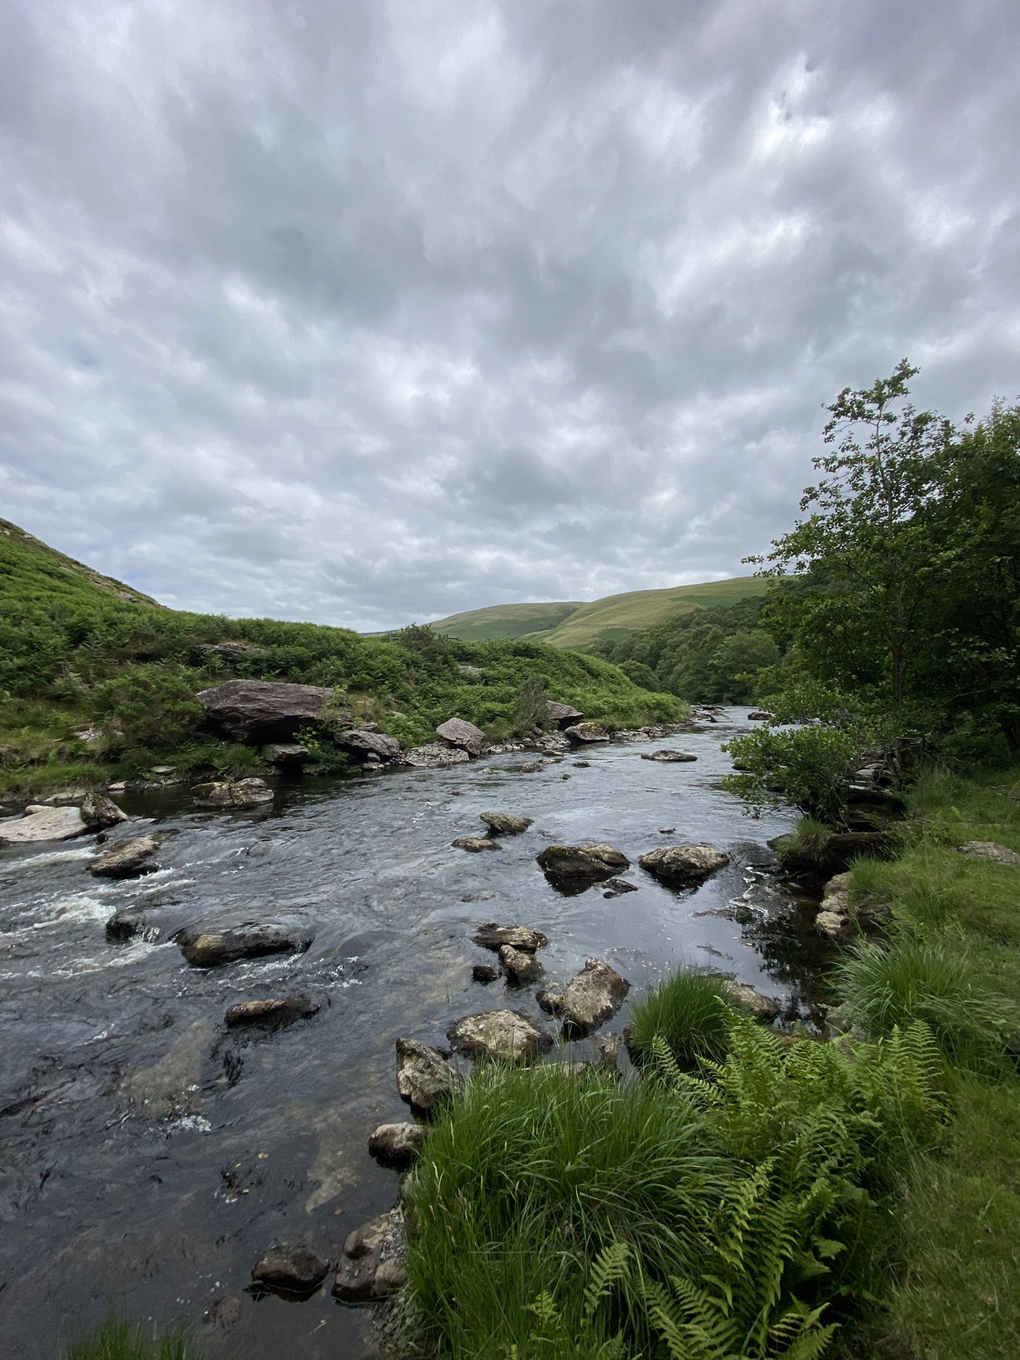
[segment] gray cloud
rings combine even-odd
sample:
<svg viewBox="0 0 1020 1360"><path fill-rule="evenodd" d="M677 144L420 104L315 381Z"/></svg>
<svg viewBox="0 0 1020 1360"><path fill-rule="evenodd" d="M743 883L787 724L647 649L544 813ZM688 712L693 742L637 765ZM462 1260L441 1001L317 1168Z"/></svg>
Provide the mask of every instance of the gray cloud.
<svg viewBox="0 0 1020 1360"><path fill-rule="evenodd" d="M4 272L0 446L3 513L49 541L176 606L379 627L516 598L575 598L727 575L789 524L819 445L823 400L889 371L905 353L923 366L914 396L955 416L1018 392L1020 278L1020 12L1007 1L834 5L822 1L572 0L521 5L499 0L264 0L131 6L16 0L0 60L0 249Z"/></svg>

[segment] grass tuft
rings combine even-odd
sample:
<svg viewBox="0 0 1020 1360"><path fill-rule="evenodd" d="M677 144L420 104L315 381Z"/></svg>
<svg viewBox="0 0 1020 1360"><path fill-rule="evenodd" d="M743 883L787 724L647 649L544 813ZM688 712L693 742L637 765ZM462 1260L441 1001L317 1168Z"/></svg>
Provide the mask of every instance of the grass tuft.
<svg viewBox="0 0 1020 1360"><path fill-rule="evenodd" d="M187 1360L188 1348L179 1332L173 1331L158 1337L147 1338L142 1329L112 1318L93 1331L69 1344L66 1353L66 1360Z"/></svg>
<svg viewBox="0 0 1020 1360"><path fill-rule="evenodd" d="M724 1055L728 1041L730 1016L740 1009L726 991L723 978L685 967L659 982L644 999L634 1005L631 1021L626 1030L627 1048L632 1060L639 1066L652 1056L654 1039L659 1038L665 1042L680 1067L694 1068L699 1057L718 1059Z"/></svg>

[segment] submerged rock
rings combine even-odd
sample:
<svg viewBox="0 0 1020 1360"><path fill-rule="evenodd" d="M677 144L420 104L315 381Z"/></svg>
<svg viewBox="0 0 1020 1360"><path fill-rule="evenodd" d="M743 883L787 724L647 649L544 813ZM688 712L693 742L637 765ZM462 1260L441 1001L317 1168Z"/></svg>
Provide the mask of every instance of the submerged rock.
<svg viewBox="0 0 1020 1360"><path fill-rule="evenodd" d="M666 763L688 763L697 761L697 756L671 749L664 748L651 753L641 753L641 759Z"/></svg>
<svg viewBox="0 0 1020 1360"><path fill-rule="evenodd" d="M532 954L505 943L499 950L500 961L511 983L517 986L525 986L537 980L544 971L542 963Z"/></svg>
<svg viewBox="0 0 1020 1360"><path fill-rule="evenodd" d="M329 1262L321 1258L307 1246L300 1244L275 1243L253 1269L251 1275L253 1284L272 1291L281 1291L287 1294L309 1294L321 1284L329 1270Z"/></svg>
<svg viewBox="0 0 1020 1360"><path fill-rule="evenodd" d="M196 697L205 709L210 724L236 741L285 742L293 740L300 729L314 723L319 717L325 704L333 695L333 689L305 685L254 680L234 680L198 693Z"/></svg>
<svg viewBox="0 0 1020 1360"><path fill-rule="evenodd" d="M497 980L501 975L501 970L491 965L479 964L475 964L472 969L472 979L477 982L487 984Z"/></svg>
<svg viewBox="0 0 1020 1360"><path fill-rule="evenodd" d="M437 743L430 743L406 752L401 758L402 762L416 768L443 768L469 762L471 758L466 750Z"/></svg>
<svg viewBox="0 0 1020 1360"><path fill-rule="evenodd" d="M524 816L493 811L479 813L480 818L487 826L491 835L514 835L524 833L533 823L533 819Z"/></svg>
<svg viewBox="0 0 1020 1360"><path fill-rule="evenodd" d="M405 1170L418 1155L428 1136L428 1130L424 1126L407 1121L379 1125L370 1136L368 1148L370 1155L382 1164L392 1169Z"/></svg>
<svg viewBox="0 0 1020 1360"><path fill-rule="evenodd" d="M429 1114L450 1098L464 1090L464 1077L447 1060L447 1056L439 1049L410 1039L398 1038L396 1042L397 1068L396 1078L398 1091L401 1097L422 1113Z"/></svg>
<svg viewBox="0 0 1020 1360"><path fill-rule="evenodd" d="M631 892L638 891L638 885L619 878L611 878L604 882L603 887L608 890L603 893L604 897L611 898Z"/></svg>
<svg viewBox="0 0 1020 1360"><path fill-rule="evenodd" d="M382 1301L396 1293L406 1281L406 1271L403 1264L406 1243L402 1211L395 1209L353 1230L346 1239L332 1290L333 1296L342 1303L357 1304Z"/></svg>
<svg viewBox="0 0 1020 1360"><path fill-rule="evenodd" d="M687 884L698 883L730 862L730 856L710 845L694 843L668 847L660 847L640 857L639 865L657 877L676 883Z"/></svg>
<svg viewBox="0 0 1020 1360"><path fill-rule="evenodd" d="M737 1005L748 1011L759 1020L771 1020L779 1017L783 1011L779 1001L774 998L763 995L748 984L741 983L733 979L726 979L723 983L723 990Z"/></svg>
<svg viewBox="0 0 1020 1360"><path fill-rule="evenodd" d="M554 877L602 878L612 876L617 870L629 867L630 861L618 850L606 844L595 844L578 846L552 845L545 848L537 857L537 862L546 873Z"/></svg>
<svg viewBox="0 0 1020 1360"><path fill-rule="evenodd" d="M520 1012L505 1009L464 1017L448 1030L448 1037L455 1050L473 1058L485 1058L514 1063L526 1062L552 1047L554 1041L551 1035L536 1028L528 1017Z"/></svg>
<svg viewBox="0 0 1020 1360"><path fill-rule="evenodd" d="M81 815L88 831L93 832L104 830L131 819L112 800L97 792L92 792L85 795L80 806Z"/></svg>
<svg viewBox="0 0 1020 1360"><path fill-rule="evenodd" d="M486 749L487 741L483 732L473 724L458 718L451 718L438 726L435 730L437 735L444 741L451 745L465 750L472 756L478 756Z"/></svg>
<svg viewBox="0 0 1020 1360"><path fill-rule="evenodd" d="M497 841L486 837L477 837L464 835L457 838L450 843L453 847L463 849L475 853L488 850L498 850L502 848Z"/></svg>
<svg viewBox="0 0 1020 1360"><path fill-rule="evenodd" d="M96 857L87 867L93 875L118 879L136 877L158 871L160 867L154 858L159 846L157 836L145 835L120 842Z"/></svg>
<svg viewBox="0 0 1020 1360"><path fill-rule="evenodd" d="M557 1014L563 1018L566 1030L575 1033L586 1034L597 1028L617 1012L630 989L630 983L603 960L588 957L583 969L570 980L560 998Z"/></svg>
<svg viewBox="0 0 1020 1360"><path fill-rule="evenodd" d="M277 1028L318 1013L322 1006L304 995L295 997L271 998L241 1002L231 1005L225 1012L225 1023L230 1027L253 1025Z"/></svg>
<svg viewBox="0 0 1020 1360"><path fill-rule="evenodd" d="M21 817L4 819L0 824L0 844L20 844L50 841L63 841L85 834L89 829L78 807L49 807L42 805L28 805Z"/></svg>
<svg viewBox="0 0 1020 1360"><path fill-rule="evenodd" d="M571 743L579 745L606 743L610 740L609 735L598 722L581 722L565 728L564 734Z"/></svg>
<svg viewBox="0 0 1020 1360"><path fill-rule="evenodd" d="M191 790L196 806L205 808L244 809L272 802L274 797L273 791L261 778L251 777L237 781L214 781L193 786Z"/></svg>
<svg viewBox="0 0 1020 1360"><path fill-rule="evenodd" d="M482 947L498 951L503 945L510 945L517 949L531 952L548 946L548 938L539 931L518 925L504 926L491 922L480 926L473 937L474 942Z"/></svg>
<svg viewBox="0 0 1020 1360"><path fill-rule="evenodd" d="M1020 868L1020 854L1006 846L990 841L969 841L961 844L956 848L963 855L1010 867Z"/></svg>
<svg viewBox="0 0 1020 1360"><path fill-rule="evenodd" d="M280 953L299 953L309 949L313 936L307 929L295 923L275 922L249 922L220 930L195 927L182 930L175 938L187 962L194 967L208 968L219 966L245 958L260 957Z"/></svg>

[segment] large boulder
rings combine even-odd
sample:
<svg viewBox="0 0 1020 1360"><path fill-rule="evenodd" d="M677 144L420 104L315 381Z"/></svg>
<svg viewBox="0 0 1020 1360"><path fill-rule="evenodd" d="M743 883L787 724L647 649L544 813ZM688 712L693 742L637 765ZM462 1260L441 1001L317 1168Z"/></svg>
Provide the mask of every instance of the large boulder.
<svg viewBox="0 0 1020 1360"><path fill-rule="evenodd" d="M607 743L610 739L608 734L598 722L582 722L567 726L564 730L564 734L570 742L576 745Z"/></svg>
<svg viewBox="0 0 1020 1360"><path fill-rule="evenodd" d="M371 1156L387 1168L404 1170L415 1160L428 1136L428 1129L421 1125L410 1121L404 1121L379 1125L370 1136L368 1149Z"/></svg>
<svg viewBox="0 0 1020 1360"><path fill-rule="evenodd" d="M730 862L730 856L709 845L697 843L658 848L638 858L640 866L657 877L673 883L688 884L698 883Z"/></svg>
<svg viewBox="0 0 1020 1360"><path fill-rule="evenodd" d="M464 1077L447 1060L446 1055L436 1048L414 1040L398 1038L396 1042L397 1068L396 1077L398 1091L401 1097L422 1114L430 1115L452 1097L464 1089Z"/></svg>
<svg viewBox="0 0 1020 1360"><path fill-rule="evenodd" d="M222 809L246 809L273 802L275 792L261 779L254 776L237 781L214 781L193 786L191 791L196 807Z"/></svg>
<svg viewBox="0 0 1020 1360"><path fill-rule="evenodd" d="M132 878L158 871L160 867L155 858L159 843L157 837L150 834L120 842L96 857L87 867L94 876L118 879Z"/></svg>
<svg viewBox="0 0 1020 1360"><path fill-rule="evenodd" d="M385 734L360 728L353 728L341 732L334 738L339 747L356 758L364 760L373 754L383 761L390 761L399 754L400 746L398 739Z"/></svg>
<svg viewBox="0 0 1020 1360"><path fill-rule="evenodd" d="M582 723L584 714L569 705L556 701L548 700L547 705L547 713L549 720L555 723L560 730Z"/></svg>
<svg viewBox="0 0 1020 1360"><path fill-rule="evenodd" d="M466 750L436 742L414 748L404 753L401 759L403 763L416 768L429 769L444 768L469 762L471 758Z"/></svg>
<svg viewBox="0 0 1020 1360"><path fill-rule="evenodd" d="M131 819L110 799L98 792L91 792L84 797L80 806L81 815L88 831L93 832L101 831Z"/></svg>
<svg viewBox="0 0 1020 1360"><path fill-rule="evenodd" d="M587 1034L615 1015L630 989L630 983L602 959L588 958L582 970L571 979L560 997L556 1012L564 1021L567 1033Z"/></svg>
<svg viewBox="0 0 1020 1360"><path fill-rule="evenodd" d="M1015 868L1020 868L1020 854L1006 846L990 841L969 841L960 844L957 848L960 853L971 858L975 858L993 863Z"/></svg>
<svg viewBox="0 0 1020 1360"><path fill-rule="evenodd" d="M228 1027L253 1026L276 1029L315 1014L321 1009L320 1004L312 1001L309 997L303 995L294 997L280 997L246 1001L233 1004L225 1012L225 1022Z"/></svg>
<svg viewBox="0 0 1020 1360"><path fill-rule="evenodd" d="M253 1284L264 1289L289 1295L307 1295L314 1291L326 1277L330 1265L304 1244L273 1243L265 1257L260 1260L250 1273Z"/></svg>
<svg viewBox="0 0 1020 1360"><path fill-rule="evenodd" d="M525 1014L511 1010L497 1010L464 1017L447 1031L448 1038L456 1051L473 1058L485 1058L506 1062L519 1063L531 1060L553 1046L553 1038L549 1033L538 1030Z"/></svg>
<svg viewBox="0 0 1020 1360"><path fill-rule="evenodd" d="M0 820L0 844L21 844L50 841L63 841L85 834L89 829L78 807L49 807L42 805L28 805L21 817Z"/></svg>
<svg viewBox="0 0 1020 1360"><path fill-rule="evenodd" d="M236 926L221 929L197 927L191 927L178 932L175 939L188 963L195 967L209 968L219 966L245 958L261 957L276 954L300 953L308 949L314 936L306 929L294 922L246 922Z"/></svg>
<svg viewBox="0 0 1020 1360"><path fill-rule="evenodd" d="M523 834L532 824L532 819L524 816L494 811L487 811L479 814L480 818L489 829L490 836Z"/></svg>
<svg viewBox="0 0 1020 1360"><path fill-rule="evenodd" d="M379 1302L396 1293L407 1280L403 1262L406 1246L402 1212L396 1209L356 1228L346 1239L332 1290L334 1297L340 1302L348 1304Z"/></svg>
<svg viewBox="0 0 1020 1360"><path fill-rule="evenodd" d="M546 874L554 878L608 878L618 871L629 867L630 862L623 853L605 843L577 846L549 845L537 857L537 862Z"/></svg>
<svg viewBox="0 0 1020 1360"><path fill-rule="evenodd" d="M220 732L238 742L287 742L293 739L300 729L315 723L334 691L329 688L288 683L251 680L234 680L200 692L196 696L205 709L209 723Z"/></svg>
<svg viewBox="0 0 1020 1360"><path fill-rule="evenodd" d="M497 951L506 944L520 950L533 952L548 945L548 938L537 930L517 925L505 927L492 922L480 925L473 938L475 943L485 948Z"/></svg>
<svg viewBox="0 0 1020 1360"><path fill-rule="evenodd" d="M470 722L457 718L451 718L438 726L435 730L437 735L448 744L465 750L472 756L478 756L486 749L487 741L483 732Z"/></svg>

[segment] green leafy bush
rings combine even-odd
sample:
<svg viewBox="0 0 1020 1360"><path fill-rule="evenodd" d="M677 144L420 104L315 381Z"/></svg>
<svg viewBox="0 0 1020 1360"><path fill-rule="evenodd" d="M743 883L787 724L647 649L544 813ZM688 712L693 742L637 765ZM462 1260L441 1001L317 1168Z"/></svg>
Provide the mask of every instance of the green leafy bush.
<svg viewBox="0 0 1020 1360"><path fill-rule="evenodd" d="M846 811L845 787L861 760L861 741L856 733L819 724L788 731L763 729L735 738L724 748L743 769L740 773L724 777L724 786L757 809L769 804L777 795L792 803L808 816L831 825L839 825Z"/></svg>
<svg viewBox="0 0 1020 1360"><path fill-rule="evenodd" d="M93 694L95 710L98 717L112 722L127 747L140 746L155 750L177 746L195 731L206 715L203 708L195 697L193 679L183 670L153 665L134 667L95 687Z"/></svg>

